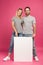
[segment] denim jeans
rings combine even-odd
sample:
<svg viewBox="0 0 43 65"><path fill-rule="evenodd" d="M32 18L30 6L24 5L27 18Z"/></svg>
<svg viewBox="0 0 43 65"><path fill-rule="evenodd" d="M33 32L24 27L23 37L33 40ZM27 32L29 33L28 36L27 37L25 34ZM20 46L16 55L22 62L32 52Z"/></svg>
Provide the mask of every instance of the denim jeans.
<svg viewBox="0 0 43 65"><path fill-rule="evenodd" d="M11 37L10 48L9 47L9 52L12 53L14 45L14 37L16 37L14 32ZM18 37L22 37L22 33L18 33Z"/></svg>

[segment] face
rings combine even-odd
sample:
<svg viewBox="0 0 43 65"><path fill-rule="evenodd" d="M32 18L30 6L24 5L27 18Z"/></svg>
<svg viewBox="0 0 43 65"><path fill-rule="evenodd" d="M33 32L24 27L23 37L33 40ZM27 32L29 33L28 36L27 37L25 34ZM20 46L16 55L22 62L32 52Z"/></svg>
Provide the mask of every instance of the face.
<svg viewBox="0 0 43 65"><path fill-rule="evenodd" d="M30 10L31 9L27 8L25 10L25 15L29 15L30 14Z"/></svg>
<svg viewBox="0 0 43 65"><path fill-rule="evenodd" d="M18 10L17 13L18 16L21 16L22 14L22 10Z"/></svg>

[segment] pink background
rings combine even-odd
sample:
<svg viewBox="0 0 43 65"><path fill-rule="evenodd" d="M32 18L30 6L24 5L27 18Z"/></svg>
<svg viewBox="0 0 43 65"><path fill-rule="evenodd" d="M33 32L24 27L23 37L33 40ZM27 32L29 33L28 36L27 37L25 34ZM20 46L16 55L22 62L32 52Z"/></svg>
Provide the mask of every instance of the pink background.
<svg viewBox="0 0 43 65"><path fill-rule="evenodd" d="M24 7L29 6L31 9L31 15L35 16L36 18L37 34L36 35L35 41L36 39L36 45L37 49L38 49L42 50L43 48L43 0L0 0L0 48L1 52L3 50L8 50L10 42L12 32L11 23L11 19L14 15L15 16L16 11L19 7L26 8ZM23 11L23 13L24 13L24 12Z"/></svg>

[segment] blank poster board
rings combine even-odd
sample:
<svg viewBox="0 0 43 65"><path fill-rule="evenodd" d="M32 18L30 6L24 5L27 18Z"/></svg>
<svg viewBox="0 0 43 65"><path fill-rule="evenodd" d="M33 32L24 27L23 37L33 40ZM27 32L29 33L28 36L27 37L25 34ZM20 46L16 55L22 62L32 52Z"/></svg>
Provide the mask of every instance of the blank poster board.
<svg viewBox="0 0 43 65"><path fill-rule="evenodd" d="M14 62L32 62L33 52L33 42L32 37L14 37Z"/></svg>

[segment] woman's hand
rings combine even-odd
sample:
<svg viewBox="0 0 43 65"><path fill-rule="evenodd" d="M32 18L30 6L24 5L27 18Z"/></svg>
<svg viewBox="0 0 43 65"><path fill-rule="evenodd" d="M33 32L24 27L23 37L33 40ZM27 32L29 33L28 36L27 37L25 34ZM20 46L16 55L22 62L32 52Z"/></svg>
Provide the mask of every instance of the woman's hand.
<svg viewBox="0 0 43 65"><path fill-rule="evenodd" d="M15 35L18 36L18 33L16 31Z"/></svg>

